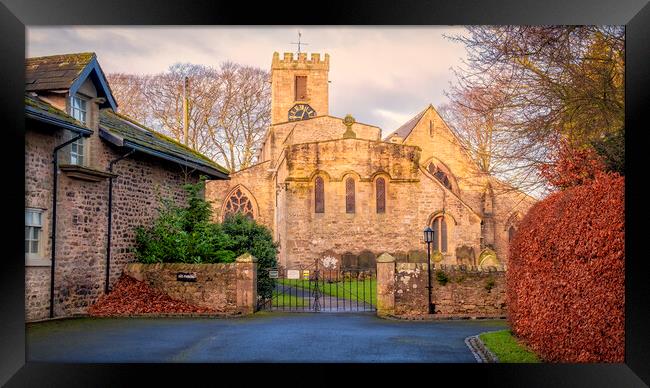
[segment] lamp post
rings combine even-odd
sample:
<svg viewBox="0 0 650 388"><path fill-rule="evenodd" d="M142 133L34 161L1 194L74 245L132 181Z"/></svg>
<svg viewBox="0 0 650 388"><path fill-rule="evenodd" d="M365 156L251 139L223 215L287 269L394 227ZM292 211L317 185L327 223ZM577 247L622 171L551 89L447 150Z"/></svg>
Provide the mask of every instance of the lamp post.
<svg viewBox="0 0 650 388"><path fill-rule="evenodd" d="M427 244L427 254L428 284L428 313L433 314L435 310L431 300L431 262L430 249L430 245L433 241L434 237L434 232L428 225L424 230L424 240Z"/></svg>

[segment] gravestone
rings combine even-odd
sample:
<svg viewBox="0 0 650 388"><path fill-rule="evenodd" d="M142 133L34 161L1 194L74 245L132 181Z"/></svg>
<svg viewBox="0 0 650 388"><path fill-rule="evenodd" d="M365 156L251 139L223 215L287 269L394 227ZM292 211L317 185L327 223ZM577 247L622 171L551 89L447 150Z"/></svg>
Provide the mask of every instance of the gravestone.
<svg viewBox="0 0 650 388"><path fill-rule="evenodd" d="M366 250L364 250L359 254L358 259L358 263L359 267L364 269L375 268L376 264L376 257L374 253L370 251Z"/></svg>
<svg viewBox="0 0 650 388"><path fill-rule="evenodd" d="M469 265L467 266L475 265L475 256L473 247L465 245L461 245L456 248L456 255L457 263L460 264Z"/></svg>
<svg viewBox="0 0 650 388"><path fill-rule="evenodd" d="M479 256L479 266L484 267L488 267L492 266L497 267L501 264L497 257L496 252L489 248L487 248L483 250Z"/></svg>
<svg viewBox="0 0 650 388"><path fill-rule="evenodd" d="M348 252L347 252L342 255L341 260L341 267L344 268L354 268L358 267L358 258L355 254Z"/></svg>
<svg viewBox="0 0 650 388"><path fill-rule="evenodd" d="M442 253L441 252L436 250L431 253L431 258L432 262L436 263L440 263L442 262L444 257Z"/></svg>
<svg viewBox="0 0 650 388"><path fill-rule="evenodd" d="M395 262L400 263L404 263L408 262L408 257L406 253L404 252L397 252L389 254L395 258Z"/></svg>
<svg viewBox="0 0 650 388"><path fill-rule="evenodd" d="M427 253L426 251L418 250L412 250L408 252L408 262L411 263L426 263L427 261Z"/></svg>

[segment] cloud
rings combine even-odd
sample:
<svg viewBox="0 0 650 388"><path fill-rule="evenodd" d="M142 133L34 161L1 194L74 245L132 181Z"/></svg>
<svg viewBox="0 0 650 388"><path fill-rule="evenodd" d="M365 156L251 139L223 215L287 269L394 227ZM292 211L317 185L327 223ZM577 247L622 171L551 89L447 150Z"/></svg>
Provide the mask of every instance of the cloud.
<svg viewBox="0 0 650 388"><path fill-rule="evenodd" d="M350 113L359 121L380 126L385 134L396 128L430 103L437 106L445 102L444 90L452 79L451 67L459 66L465 54L463 46L442 36L463 33L460 27L365 27L358 26L324 27L305 26L285 27L189 27L181 26L159 27L144 26L116 27L103 26L99 27L27 27L27 56L34 56L86 51L95 51L105 73L118 72L145 74L164 71L177 62L187 62L217 67L227 60L266 69L270 67L272 52L294 52L298 30L302 31L303 51L330 53L330 114L340 116Z"/></svg>

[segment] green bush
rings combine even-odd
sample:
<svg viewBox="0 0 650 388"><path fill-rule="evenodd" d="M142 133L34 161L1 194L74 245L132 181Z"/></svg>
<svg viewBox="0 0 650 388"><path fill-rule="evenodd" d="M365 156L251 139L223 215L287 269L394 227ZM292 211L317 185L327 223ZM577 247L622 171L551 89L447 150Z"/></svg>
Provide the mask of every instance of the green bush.
<svg viewBox="0 0 650 388"><path fill-rule="evenodd" d="M264 226L259 224L240 213L226 217L222 225L223 231L231 238L231 250L238 256L247 252L258 259L258 268L262 269L275 268L277 265L277 246L273 241L272 235L270 230ZM270 298L275 284L275 280L268 277L268 271L258 271L258 294L264 298Z"/></svg>
<svg viewBox="0 0 650 388"><path fill-rule="evenodd" d="M161 200L158 217L151 227L136 227L136 240L135 255L139 262L146 263L160 263L171 262L194 263L209 263L232 262L236 257L231 248L232 244L231 238L223 232L221 225L210 222L211 211L209 203L200 197L200 191L205 183L201 182L193 185L188 183L184 187L188 194L188 206L184 208L177 206L169 200Z"/></svg>
<svg viewBox="0 0 650 388"><path fill-rule="evenodd" d="M204 181L196 184L188 184L183 187L188 192L188 207L178 207L171 201L162 199L158 217L150 227L137 227L135 254L138 261L142 263L227 263L232 262L239 256L245 253L249 253L258 259L258 268L270 268L276 266L277 247L273 241L271 233L267 228L240 214L229 217L221 224L211 222L211 204L203 199L201 193L204 187ZM267 271L259 271L258 276L258 294L264 297L270 297L274 283L269 279Z"/></svg>
<svg viewBox="0 0 650 388"><path fill-rule="evenodd" d="M445 286L449 281L449 279L445 272L444 272L441 270L437 270L435 274L436 275L436 279L440 285Z"/></svg>
<svg viewBox="0 0 650 388"><path fill-rule="evenodd" d="M495 282L494 278L490 277L486 283L485 285L485 289L489 292L495 287Z"/></svg>

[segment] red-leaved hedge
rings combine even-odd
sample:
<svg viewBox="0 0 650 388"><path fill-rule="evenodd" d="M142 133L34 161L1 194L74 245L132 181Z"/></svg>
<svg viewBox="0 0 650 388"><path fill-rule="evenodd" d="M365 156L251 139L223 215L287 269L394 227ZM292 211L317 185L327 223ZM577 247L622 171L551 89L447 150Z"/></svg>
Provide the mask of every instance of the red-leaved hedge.
<svg viewBox="0 0 650 388"><path fill-rule="evenodd" d="M506 276L507 282L508 318L514 334L525 342L547 362L624 362L624 230L624 178L616 174L598 173L595 179L553 194L533 206L522 221L510 247L509 269Z"/></svg>

